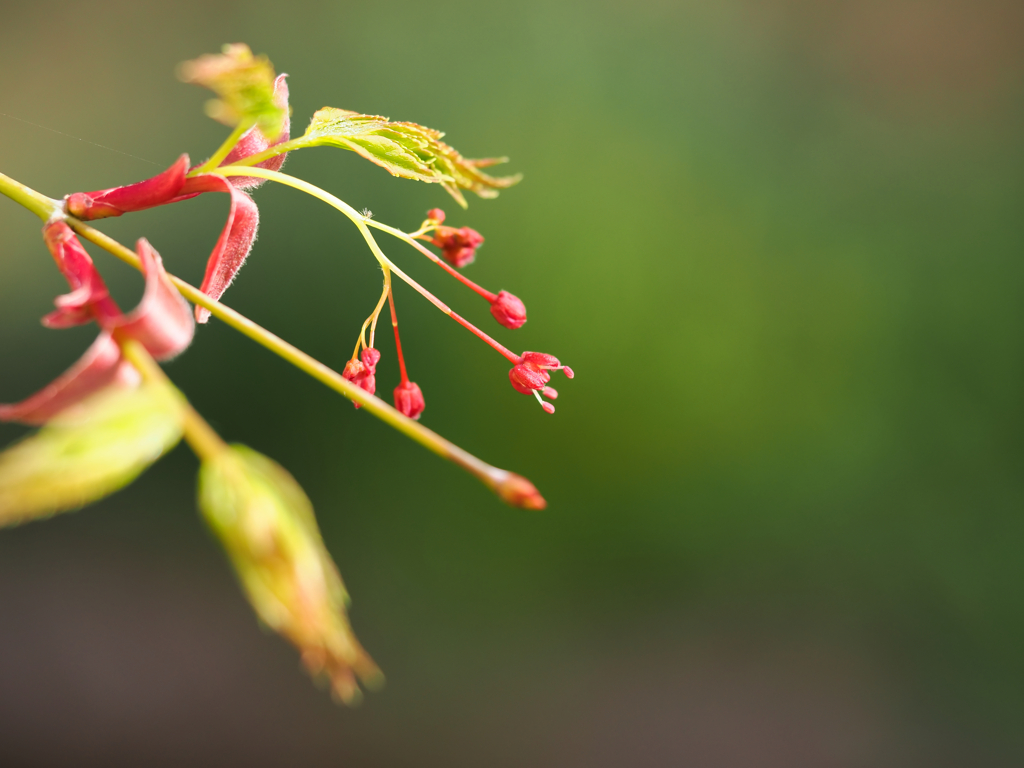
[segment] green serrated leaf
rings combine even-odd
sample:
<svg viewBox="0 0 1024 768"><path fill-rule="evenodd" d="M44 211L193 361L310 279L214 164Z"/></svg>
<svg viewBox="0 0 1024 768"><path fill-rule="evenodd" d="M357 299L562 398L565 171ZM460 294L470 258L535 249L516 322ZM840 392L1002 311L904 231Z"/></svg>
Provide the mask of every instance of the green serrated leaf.
<svg viewBox="0 0 1024 768"><path fill-rule="evenodd" d="M442 185L464 209L468 205L459 189L467 189L484 198L496 197L499 190L510 187L522 179L520 174L509 177L492 177L479 169L507 161L507 157L473 160L464 158L454 149L440 140L445 134L411 122L390 122L386 117L367 115L326 106L315 113L302 139L303 146L335 146L354 151L397 176Z"/></svg>
<svg viewBox="0 0 1024 768"><path fill-rule="evenodd" d="M241 44L224 45L222 54L209 54L181 64L178 72L179 78L185 82L197 84L213 90L219 98L207 102L206 111L210 117L232 127L242 124L257 123L264 136L276 136L281 133L287 110L274 103L275 68L265 55L254 56L248 46Z"/></svg>
<svg viewBox="0 0 1024 768"><path fill-rule="evenodd" d="M323 544L310 501L293 477L272 460L242 445L235 445L202 464L199 477L199 505L208 523L225 547L247 596L262 621L296 645L312 675L327 674L336 693L347 702L359 696L354 674L370 685L381 679L380 671L353 636L345 611L348 597L335 564Z"/></svg>
<svg viewBox="0 0 1024 768"><path fill-rule="evenodd" d="M144 385L136 389L112 388L96 394L55 417L41 429L0 454L0 525L12 525L81 507L110 494L128 484L179 441L182 434L182 402L177 393L159 385Z"/></svg>

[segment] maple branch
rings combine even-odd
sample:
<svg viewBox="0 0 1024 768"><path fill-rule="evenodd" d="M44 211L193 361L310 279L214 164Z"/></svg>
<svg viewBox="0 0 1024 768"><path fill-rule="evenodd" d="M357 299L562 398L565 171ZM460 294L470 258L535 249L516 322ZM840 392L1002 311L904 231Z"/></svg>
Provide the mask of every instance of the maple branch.
<svg viewBox="0 0 1024 768"><path fill-rule="evenodd" d="M540 510L546 503L534 486L526 479L514 473L490 465L401 413L380 399L348 381L337 372L236 311L207 296L197 288L175 276L167 275L186 299L209 310L213 315L348 399L357 403L375 416L438 455L456 464L472 474L510 505ZM120 243L78 219L64 213L63 201L49 198L0 172L0 192L46 221L61 217L78 234L141 272L141 264L138 255ZM249 169L265 173L264 169Z"/></svg>

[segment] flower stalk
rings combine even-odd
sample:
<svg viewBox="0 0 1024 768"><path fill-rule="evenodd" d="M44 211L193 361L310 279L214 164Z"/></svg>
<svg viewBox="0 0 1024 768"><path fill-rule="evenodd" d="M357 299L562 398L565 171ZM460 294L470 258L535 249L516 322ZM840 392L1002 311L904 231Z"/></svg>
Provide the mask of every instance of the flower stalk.
<svg viewBox="0 0 1024 768"><path fill-rule="evenodd" d="M379 247L368 226L373 220L361 214L349 205L335 196L316 186L297 178L276 171L260 168L225 166L218 169L218 173L225 176L253 176L277 182L304 192L326 203L346 215L357 227L382 267L390 270L444 313L471 332L505 357L514 364L520 363L520 357L506 348L490 336L457 314L448 306L391 262Z"/></svg>

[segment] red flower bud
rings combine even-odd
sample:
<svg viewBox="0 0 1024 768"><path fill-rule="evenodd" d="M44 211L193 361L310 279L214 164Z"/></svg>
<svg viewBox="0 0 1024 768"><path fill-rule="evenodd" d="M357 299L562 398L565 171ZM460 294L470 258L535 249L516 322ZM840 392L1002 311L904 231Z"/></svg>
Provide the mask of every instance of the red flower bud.
<svg viewBox="0 0 1024 768"><path fill-rule="evenodd" d="M424 399L420 388L416 383L409 381L398 384L394 391L394 398L395 408L407 417L418 420L425 407Z"/></svg>
<svg viewBox="0 0 1024 768"><path fill-rule="evenodd" d="M342 376L370 394L375 394L375 368L381 356L379 351L373 348L364 348L361 353L362 360L350 359L346 364ZM359 403L352 403L356 409L360 408Z"/></svg>
<svg viewBox="0 0 1024 768"><path fill-rule="evenodd" d="M432 242L436 246L442 249L445 259L458 268L465 266L474 261L476 249L484 242L483 236L473 229L466 227L459 229L442 226L436 229Z"/></svg>
<svg viewBox="0 0 1024 768"><path fill-rule="evenodd" d="M371 374L375 374L375 368L381 357L381 353L377 349L370 347L362 349L360 356L363 363Z"/></svg>
<svg viewBox="0 0 1024 768"><path fill-rule="evenodd" d="M358 359L350 359L346 364L342 374L343 378L350 381L355 382L365 374L365 367Z"/></svg>
<svg viewBox="0 0 1024 768"><path fill-rule="evenodd" d="M519 298L509 292L502 290L491 304L491 312L494 317L502 326L512 329L520 328L527 320L525 306Z"/></svg>
<svg viewBox="0 0 1024 768"><path fill-rule="evenodd" d="M427 212L427 218L431 221L437 224L442 224L446 217L445 213L442 209L434 208Z"/></svg>

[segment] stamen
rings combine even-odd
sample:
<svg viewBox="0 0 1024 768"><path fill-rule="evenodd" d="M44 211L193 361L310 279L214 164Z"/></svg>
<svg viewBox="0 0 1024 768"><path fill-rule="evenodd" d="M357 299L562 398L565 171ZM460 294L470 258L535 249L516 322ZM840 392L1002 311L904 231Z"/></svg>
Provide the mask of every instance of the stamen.
<svg viewBox="0 0 1024 768"><path fill-rule="evenodd" d="M539 391L537 390L533 390L533 394L541 405L542 409L549 414L553 414L555 410L555 406L554 405L543 400Z"/></svg>

